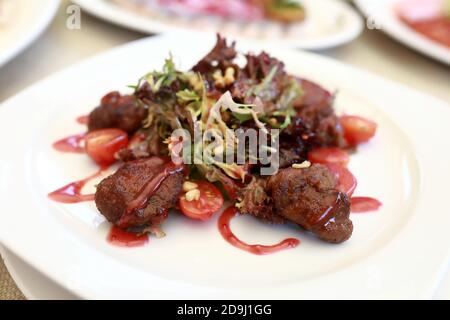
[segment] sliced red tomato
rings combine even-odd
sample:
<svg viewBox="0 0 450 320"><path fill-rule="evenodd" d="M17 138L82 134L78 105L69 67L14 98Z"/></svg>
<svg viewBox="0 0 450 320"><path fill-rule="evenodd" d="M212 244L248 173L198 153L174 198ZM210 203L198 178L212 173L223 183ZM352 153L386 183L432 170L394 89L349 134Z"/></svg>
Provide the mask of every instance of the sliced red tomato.
<svg viewBox="0 0 450 320"><path fill-rule="evenodd" d="M351 198L351 212L356 213L361 213L378 210L377 209L383 204L378 200L373 198L367 197L355 197Z"/></svg>
<svg viewBox="0 0 450 320"><path fill-rule="evenodd" d="M116 161L115 155L117 151L127 147L128 143L128 137L127 133L119 129L103 129L89 132L85 138L85 148L88 155L95 161L99 164L105 166L112 164Z"/></svg>
<svg viewBox="0 0 450 320"><path fill-rule="evenodd" d="M335 163L333 164L338 164L344 166L348 164L349 160L349 156L347 152L339 148L335 147L327 147L325 148L318 148L313 150L308 153L308 160L313 163L330 164Z"/></svg>
<svg viewBox="0 0 450 320"><path fill-rule="evenodd" d="M353 174L346 168L340 165L336 164L327 164L327 166L330 170L332 172L335 174L338 181L338 190L345 193L350 197L353 193L355 190L357 185L357 181Z"/></svg>
<svg viewBox="0 0 450 320"><path fill-rule="evenodd" d="M205 181L196 181L200 195L198 199L189 201L186 199L186 195L181 196L179 203L180 208L183 214L188 217L193 219L205 221L210 219L213 214L220 210L224 203L224 199L219 189L213 184L209 182Z"/></svg>
<svg viewBox="0 0 450 320"><path fill-rule="evenodd" d="M350 145L355 146L361 143L367 142L375 135L377 127L376 123L370 120L357 116L342 116L340 119L341 126L343 127L344 132L344 136L346 140Z"/></svg>

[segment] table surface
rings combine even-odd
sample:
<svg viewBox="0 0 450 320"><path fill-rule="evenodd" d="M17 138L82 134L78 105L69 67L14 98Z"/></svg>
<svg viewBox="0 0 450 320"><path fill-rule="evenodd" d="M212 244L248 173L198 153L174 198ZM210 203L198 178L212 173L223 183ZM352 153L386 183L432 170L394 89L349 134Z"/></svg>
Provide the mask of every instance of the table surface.
<svg viewBox="0 0 450 320"><path fill-rule="evenodd" d="M0 103L37 81L76 62L119 45L148 36L147 35L127 30L97 19L82 12L80 30L70 30L66 28L66 9L71 1L63 0L54 20L46 32L22 54L0 69ZM378 30L366 30L359 38L349 44L317 53L337 59L354 66L361 68L442 99L450 103L450 67L443 65L415 52L391 39ZM0 299L19 299L24 298L10 278L0 258Z"/></svg>

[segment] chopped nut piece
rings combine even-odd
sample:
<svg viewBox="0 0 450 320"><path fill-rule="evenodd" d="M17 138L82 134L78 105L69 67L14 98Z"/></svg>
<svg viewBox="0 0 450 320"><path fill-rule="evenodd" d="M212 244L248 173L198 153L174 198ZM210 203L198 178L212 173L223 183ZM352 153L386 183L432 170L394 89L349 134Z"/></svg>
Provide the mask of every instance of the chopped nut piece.
<svg viewBox="0 0 450 320"><path fill-rule="evenodd" d="M309 168L311 166L311 162L309 161L305 161L301 163L292 164L292 168L296 169L300 169Z"/></svg>
<svg viewBox="0 0 450 320"><path fill-rule="evenodd" d="M224 81L226 85L230 85L231 84L235 81L235 76L234 78L235 72L234 68L230 67L228 67L225 72Z"/></svg>
<svg viewBox="0 0 450 320"><path fill-rule="evenodd" d="M215 86L221 88L225 87L225 81L221 70L216 70L213 75L213 79L215 80Z"/></svg>
<svg viewBox="0 0 450 320"><path fill-rule="evenodd" d="M201 79L198 75L194 73L189 77L189 81L190 85L194 88L195 91L201 91L203 87L203 84Z"/></svg>
<svg viewBox="0 0 450 320"><path fill-rule="evenodd" d="M187 181L186 180L183 184L183 191L186 192L193 190L198 188L198 185L195 183Z"/></svg>
<svg viewBox="0 0 450 320"><path fill-rule="evenodd" d="M235 80L235 72L234 68L230 67L228 67L225 72L225 75L223 75L221 70L216 70L213 74L213 78L215 81L215 86L219 88L223 88L232 84Z"/></svg>
<svg viewBox="0 0 450 320"><path fill-rule="evenodd" d="M268 122L269 122L269 124L273 126L277 126L278 124L278 120L275 118L270 118Z"/></svg>
<svg viewBox="0 0 450 320"><path fill-rule="evenodd" d="M200 196L200 190L196 189L193 189L189 191L185 194L185 197L187 201L199 200Z"/></svg>

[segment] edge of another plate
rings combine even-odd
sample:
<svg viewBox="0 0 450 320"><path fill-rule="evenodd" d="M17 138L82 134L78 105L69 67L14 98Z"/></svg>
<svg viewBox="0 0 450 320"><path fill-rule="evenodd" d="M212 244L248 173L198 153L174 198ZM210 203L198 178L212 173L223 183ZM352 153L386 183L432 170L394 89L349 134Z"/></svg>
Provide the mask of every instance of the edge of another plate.
<svg viewBox="0 0 450 320"><path fill-rule="evenodd" d="M46 10L39 12L39 17L26 34L26 35L4 54L0 55L0 68L11 60L23 51L35 41L47 28L53 19L55 15L60 4L60 0L43 0L41 6L46 8Z"/></svg>
<svg viewBox="0 0 450 320"><path fill-rule="evenodd" d="M183 31L183 28L165 22L155 21L150 18L119 7L118 5L104 0L73 0L77 4L84 10L90 14L111 23L137 31L149 34ZM284 40L273 37L273 39L262 39L266 43L270 42L274 45L279 45L296 48L311 50L320 50L342 45L351 41L359 36L363 30L363 24L360 15L347 3L338 0L334 5L340 8L341 12L345 14L348 20L351 21L351 27L342 32L324 39L320 39L313 41L305 42L301 40L288 39ZM192 29L192 32L213 32L212 28L205 30L201 29L197 30ZM247 41L258 41L258 38L242 37ZM237 27L240 27L239 23L236 23ZM232 37L239 39L236 35Z"/></svg>
<svg viewBox="0 0 450 320"><path fill-rule="evenodd" d="M355 4L363 13L366 17L374 19L374 23L379 25L382 31L392 38L416 51L445 64L450 65L450 49L431 40L410 28L402 22L391 12L386 12L387 7L391 7L395 0L354 0Z"/></svg>

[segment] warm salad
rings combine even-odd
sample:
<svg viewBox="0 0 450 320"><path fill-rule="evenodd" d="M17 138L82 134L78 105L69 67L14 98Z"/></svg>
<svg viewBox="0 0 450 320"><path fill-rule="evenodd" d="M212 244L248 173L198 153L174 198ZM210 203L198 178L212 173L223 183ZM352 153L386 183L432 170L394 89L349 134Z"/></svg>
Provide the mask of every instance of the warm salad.
<svg viewBox="0 0 450 320"><path fill-rule="evenodd" d="M219 219L219 228L226 239L235 246L246 247L232 234L228 224L230 218L238 213L250 215L269 223L292 223L328 242L340 243L350 238L353 228L349 211L375 210L380 204L377 200L369 198L351 198L357 181L346 167L349 160L349 152L355 151L357 146L370 140L375 134L377 126L374 122L357 116L337 116L333 108L334 95L317 84L290 74L285 69L283 62L264 52L244 54L245 64L239 66L235 46L219 36L212 50L188 71L178 70L170 57L166 60L163 69L146 74L132 87L133 93L128 95L112 92L103 97L99 105L87 116L88 133L61 141L84 144L75 151L85 152L103 168L118 161L122 164L116 172L99 183L94 196L84 195L80 200L94 200L100 213L118 229L139 236L147 234L163 235L162 226L169 215L179 212L192 219L206 221L220 212L227 197L231 206ZM52 199L72 203L84 184L79 181L49 194ZM261 246L251 252L266 253L267 246ZM279 244L285 247L294 246L295 242L290 241ZM59 140L55 145L59 150L66 151Z"/></svg>

